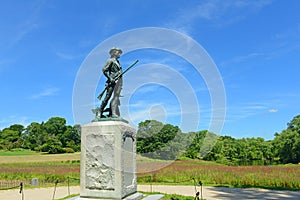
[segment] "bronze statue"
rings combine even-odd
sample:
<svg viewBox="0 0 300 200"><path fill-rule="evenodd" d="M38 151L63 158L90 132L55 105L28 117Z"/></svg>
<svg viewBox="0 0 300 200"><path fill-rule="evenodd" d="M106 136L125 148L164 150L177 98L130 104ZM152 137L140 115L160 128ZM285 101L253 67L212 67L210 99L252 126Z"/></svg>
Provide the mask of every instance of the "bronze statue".
<svg viewBox="0 0 300 200"><path fill-rule="evenodd" d="M98 108L92 110L96 115L96 119L103 118L120 118L120 112L119 108L120 104L120 99L123 81L122 80L122 75L126 72L138 62L138 60L137 60L123 72L122 71L122 67L118 59L119 59L123 51L119 48L113 47L109 52L110 56L111 56L106 62L102 70L103 73L107 78L106 84L104 89L99 95L97 98L100 100L106 91L106 94L101 104ZM111 100L108 108L105 109L110 99ZM108 114L104 115L105 112L108 112ZM111 98L112 95L113 95L112 100Z"/></svg>

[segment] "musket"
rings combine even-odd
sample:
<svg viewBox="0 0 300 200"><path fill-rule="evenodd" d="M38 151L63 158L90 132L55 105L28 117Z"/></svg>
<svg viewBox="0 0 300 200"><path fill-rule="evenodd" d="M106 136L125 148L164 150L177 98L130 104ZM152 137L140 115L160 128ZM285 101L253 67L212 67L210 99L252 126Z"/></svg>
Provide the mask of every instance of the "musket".
<svg viewBox="0 0 300 200"><path fill-rule="evenodd" d="M116 82L123 74L124 74L138 62L140 60L137 60L133 63L125 70L120 74L114 78ZM100 100L104 94L107 89L108 89L109 85L109 83L107 84L106 85L103 91L99 94L97 98Z"/></svg>

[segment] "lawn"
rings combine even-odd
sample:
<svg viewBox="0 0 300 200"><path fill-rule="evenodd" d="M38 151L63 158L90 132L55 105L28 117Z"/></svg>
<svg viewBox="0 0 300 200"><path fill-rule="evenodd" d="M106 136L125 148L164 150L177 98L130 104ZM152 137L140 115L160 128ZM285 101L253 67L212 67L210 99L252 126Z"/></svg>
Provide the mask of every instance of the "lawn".
<svg viewBox="0 0 300 200"><path fill-rule="evenodd" d="M35 155L39 155L42 153L38 153L34 151L22 149L14 149L10 151L0 150L0 156L22 156Z"/></svg>

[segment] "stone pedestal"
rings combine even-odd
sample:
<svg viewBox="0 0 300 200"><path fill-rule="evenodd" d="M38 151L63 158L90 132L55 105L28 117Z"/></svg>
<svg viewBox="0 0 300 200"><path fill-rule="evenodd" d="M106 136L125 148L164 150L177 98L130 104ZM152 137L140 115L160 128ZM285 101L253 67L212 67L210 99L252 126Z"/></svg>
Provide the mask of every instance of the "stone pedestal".
<svg viewBox="0 0 300 200"><path fill-rule="evenodd" d="M125 199L126 197L130 199L139 199L137 194L136 163L136 139L135 141L136 131L130 125L122 121L99 121L90 123L82 127L81 134L81 155L80 178L80 199ZM131 196L134 198L129 198Z"/></svg>

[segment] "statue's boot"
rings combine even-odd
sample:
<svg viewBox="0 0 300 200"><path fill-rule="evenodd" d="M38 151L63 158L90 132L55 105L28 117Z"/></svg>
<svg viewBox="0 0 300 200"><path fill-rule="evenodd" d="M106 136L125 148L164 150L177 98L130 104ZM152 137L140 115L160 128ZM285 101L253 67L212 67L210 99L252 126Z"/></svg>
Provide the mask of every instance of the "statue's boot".
<svg viewBox="0 0 300 200"><path fill-rule="evenodd" d="M103 114L105 106L106 106L104 102L103 101L100 107L100 118L105 118L105 116Z"/></svg>

